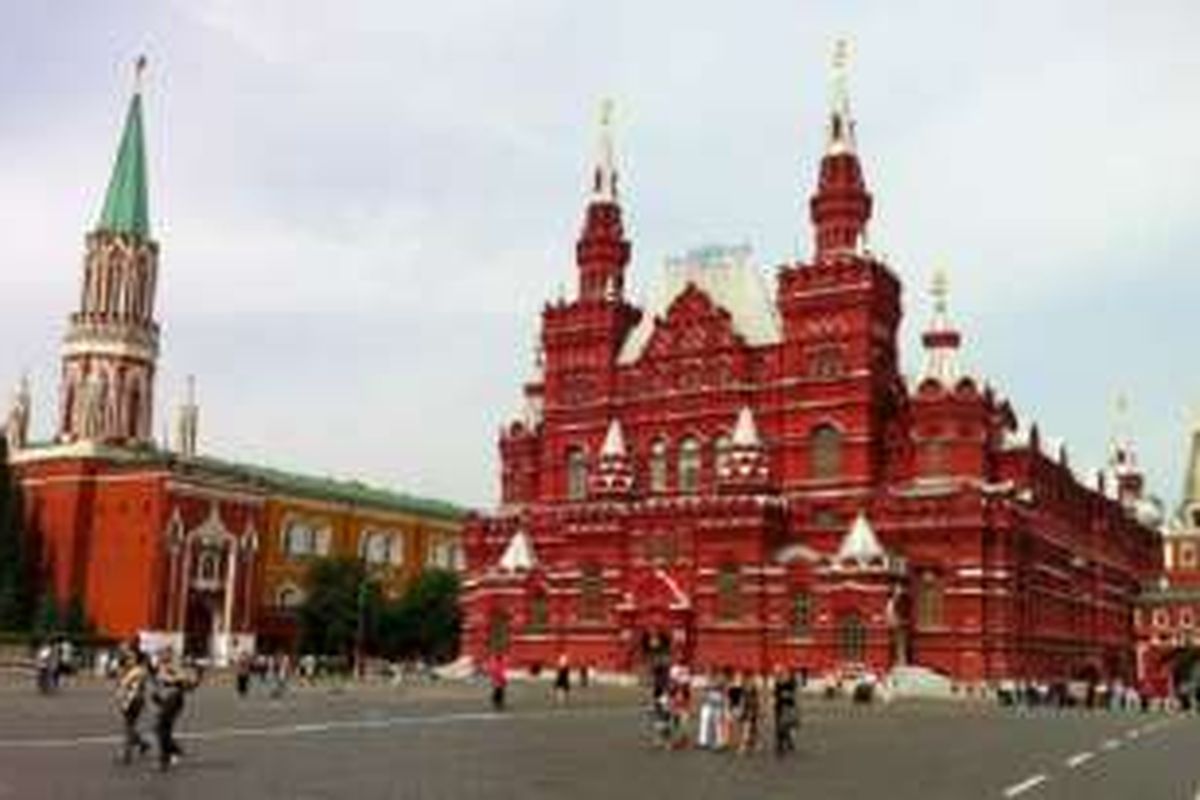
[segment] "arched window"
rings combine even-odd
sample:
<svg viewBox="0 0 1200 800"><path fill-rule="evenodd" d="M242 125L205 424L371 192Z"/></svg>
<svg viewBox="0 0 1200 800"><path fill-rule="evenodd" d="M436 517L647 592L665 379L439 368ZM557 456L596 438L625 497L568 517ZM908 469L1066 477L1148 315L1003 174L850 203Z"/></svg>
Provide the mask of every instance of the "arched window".
<svg viewBox="0 0 1200 800"><path fill-rule="evenodd" d="M588 621L595 621L602 620L604 616L603 593L604 586L602 573L599 565L592 563L583 565L580 581L580 606L579 615L581 620Z"/></svg>
<svg viewBox="0 0 1200 800"><path fill-rule="evenodd" d="M300 589L291 584L286 584L279 588L276 597L276 605L282 609L294 609L303 604L303 595Z"/></svg>
<svg viewBox="0 0 1200 800"><path fill-rule="evenodd" d="M679 491L686 493L695 493L699 490L701 463L701 449L699 441L691 436L681 442L679 454L678 473L678 483Z"/></svg>
<svg viewBox="0 0 1200 800"><path fill-rule="evenodd" d="M219 576L218 556L215 552L207 551L202 554L199 564L198 575L199 582L209 584L218 582Z"/></svg>
<svg viewBox="0 0 1200 800"><path fill-rule="evenodd" d="M587 467L585 454L582 448L572 446L567 453L567 497L571 500L581 500L586 497Z"/></svg>
<svg viewBox="0 0 1200 800"><path fill-rule="evenodd" d="M728 471L731 445L731 438L727 435L722 435L716 440L715 447L715 460L716 472L718 476L725 476Z"/></svg>
<svg viewBox="0 0 1200 800"><path fill-rule="evenodd" d="M811 630L812 598L809 592L800 589L793 596L792 609L793 607L792 630L794 636L800 638L810 636Z"/></svg>
<svg viewBox="0 0 1200 800"><path fill-rule="evenodd" d="M917 591L917 621L918 627L924 629L941 627L943 623L943 607L942 588L936 575L931 571L924 571L920 575Z"/></svg>
<svg viewBox="0 0 1200 800"><path fill-rule="evenodd" d="M130 438L137 439L139 432L142 402L139 387L135 384L130 391L128 406L128 418L126 421L126 435Z"/></svg>
<svg viewBox="0 0 1200 800"><path fill-rule="evenodd" d="M378 565L391 563L396 564L400 563L399 557L403 550L390 532L367 529L362 536L360 547L360 557L369 564Z"/></svg>
<svg viewBox="0 0 1200 800"><path fill-rule="evenodd" d="M488 648L491 653L502 653L507 651L509 646L509 617L506 611L495 611L490 615L488 630Z"/></svg>
<svg viewBox="0 0 1200 800"><path fill-rule="evenodd" d="M659 493L667 491L667 472L668 468L667 453L667 442L663 439L656 439L651 447L649 470L650 474L650 491Z"/></svg>
<svg viewBox="0 0 1200 800"><path fill-rule="evenodd" d="M732 563L721 564L717 578L718 604L717 613L719 618L723 620L735 620L741 615L741 607L737 565Z"/></svg>
<svg viewBox="0 0 1200 800"><path fill-rule="evenodd" d="M943 476L947 471L946 446L942 440L930 440L923 443L920 450L921 456L920 470L923 475L932 477Z"/></svg>
<svg viewBox="0 0 1200 800"><path fill-rule="evenodd" d="M837 477L842 471L842 435L837 428L829 424L823 424L813 430L810 439L810 469L812 477L820 479L827 479Z"/></svg>
<svg viewBox="0 0 1200 800"><path fill-rule="evenodd" d="M286 524L284 532L284 553L290 558L300 557L312 554L316 551L316 532L313 526L304 520L293 519Z"/></svg>
<svg viewBox="0 0 1200 800"><path fill-rule="evenodd" d="M530 598L528 624L527 628L529 633L543 633L547 629L548 623L548 604L545 594L538 592Z"/></svg>
<svg viewBox="0 0 1200 800"><path fill-rule="evenodd" d="M862 664L865 660L866 638L866 631L861 618L858 613L852 611L842 616L839 621L837 642L839 657L845 662Z"/></svg>

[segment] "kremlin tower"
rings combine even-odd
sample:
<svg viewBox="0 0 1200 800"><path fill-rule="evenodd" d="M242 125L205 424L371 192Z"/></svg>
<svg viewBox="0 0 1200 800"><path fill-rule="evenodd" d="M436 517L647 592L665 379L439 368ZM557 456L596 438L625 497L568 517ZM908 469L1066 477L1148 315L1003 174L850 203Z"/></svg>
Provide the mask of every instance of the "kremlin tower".
<svg viewBox="0 0 1200 800"><path fill-rule="evenodd" d="M64 443L84 441L131 445L151 444L154 378L159 346L159 330L153 316L158 264L158 245L150 236L146 159L143 131L141 83L146 64L144 56L136 64L137 83L129 105L115 162L98 222L86 239L83 280L78 309L72 314L63 345L58 440Z"/></svg>

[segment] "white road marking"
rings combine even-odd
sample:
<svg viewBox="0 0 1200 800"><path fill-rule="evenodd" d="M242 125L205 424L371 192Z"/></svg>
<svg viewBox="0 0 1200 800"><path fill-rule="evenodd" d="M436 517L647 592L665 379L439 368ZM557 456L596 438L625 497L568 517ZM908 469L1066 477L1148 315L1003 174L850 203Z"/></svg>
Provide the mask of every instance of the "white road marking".
<svg viewBox="0 0 1200 800"><path fill-rule="evenodd" d="M1004 790L1004 796L1007 798L1013 798L1029 790L1034 788L1047 780L1046 774L1037 774L1017 784L1011 786Z"/></svg>
<svg viewBox="0 0 1200 800"><path fill-rule="evenodd" d="M1102 744L1102 748L1107 751L1112 751L1118 749L1121 745L1121 741L1118 739L1108 739Z"/></svg>
<svg viewBox="0 0 1200 800"><path fill-rule="evenodd" d="M1090 751L1085 751L1074 755L1067 759L1065 763L1068 767L1073 769L1081 765L1094 758L1094 753Z"/></svg>
<svg viewBox="0 0 1200 800"><path fill-rule="evenodd" d="M1141 732L1137 729L1131 729L1126 731L1125 735L1127 738L1132 740L1138 738Z"/></svg>
<svg viewBox="0 0 1200 800"><path fill-rule="evenodd" d="M262 737L279 737L335 731L358 730L370 730L409 726L451 724L465 722L492 722L508 720L515 721L570 716L628 713L633 709L627 707L610 708L576 709L569 712L558 710L519 713L465 712L436 715L405 715L366 719L352 719L262 727L239 727L219 728L202 731L183 731L175 737L182 740L211 740L229 738ZM75 737L32 739L0 739L0 749L53 749L92 745L112 745L121 743L124 737L116 735L94 735Z"/></svg>

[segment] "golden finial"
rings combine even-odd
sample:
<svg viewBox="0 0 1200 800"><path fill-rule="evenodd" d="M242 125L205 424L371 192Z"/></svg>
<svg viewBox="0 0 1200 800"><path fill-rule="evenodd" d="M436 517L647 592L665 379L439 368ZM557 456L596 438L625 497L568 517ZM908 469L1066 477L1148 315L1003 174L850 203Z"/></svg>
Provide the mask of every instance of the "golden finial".
<svg viewBox="0 0 1200 800"><path fill-rule="evenodd" d="M942 267L937 267L934 271L931 284L931 292L934 302L934 309L937 314L945 314L947 310L947 304L949 287L947 271Z"/></svg>
<svg viewBox="0 0 1200 800"><path fill-rule="evenodd" d="M614 102L611 98L607 97L602 99L600 107L600 123L602 127L606 129L611 127L614 108Z"/></svg>
<svg viewBox="0 0 1200 800"><path fill-rule="evenodd" d="M853 124L850 114L847 79L849 56L849 42L845 39L838 39L835 43L832 60L831 80L832 86L832 101L829 134L828 152L835 153L854 151L853 135Z"/></svg>
<svg viewBox="0 0 1200 800"><path fill-rule="evenodd" d="M148 65L148 60L145 54L140 54L136 59L134 65L134 91L139 94L142 92L144 81L144 74Z"/></svg>

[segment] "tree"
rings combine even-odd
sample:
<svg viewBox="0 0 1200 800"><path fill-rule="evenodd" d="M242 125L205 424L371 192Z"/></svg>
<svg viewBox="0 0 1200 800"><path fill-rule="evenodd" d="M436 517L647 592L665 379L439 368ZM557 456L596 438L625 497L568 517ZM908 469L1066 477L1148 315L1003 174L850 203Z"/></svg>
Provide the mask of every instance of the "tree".
<svg viewBox="0 0 1200 800"><path fill-rule="evenodd" d="M70 597L63 615L62 625L64 632L77 636L92 633L92 626L87 616L83 600L80 595L76 594Z"/></svg>
<svg viewBox="0 0 1200 800"><path fill-rule="evenodd" d="M24 630L28 628L33 607L33 589L31 577L28 541L23 529L22 499L21 492L9 467L6 440L0 435L0 630Z"/></svg>
<svg viewBox="0 0 1200 800"><path fill-rule="evenodd" d="M59 631L61 617L59 605L53 586L51 584L39 598L33 620L33 631L39 639Z"/></svg>
<svg viewBox="0 0 1200 800"><path fill-rule="evenodd" d="M317 559L310 565L305 579L306 597L299 610L301 648L303 652L330 655L350 655L360 637L367 641L371 639L377 624L381 602L377 584L369 579L361 562L353 558Z"/></svg>
<svg viewBox="0 0 1200 800"><path fill-rule="evenodd" d="M434 569L421 572L398 601L387 604L382 610L379 631L380 649L389 656L420 656L439 662L451 660L457 655L461 621L458 602L459 582L455 574L445 570Z"/></svg>

